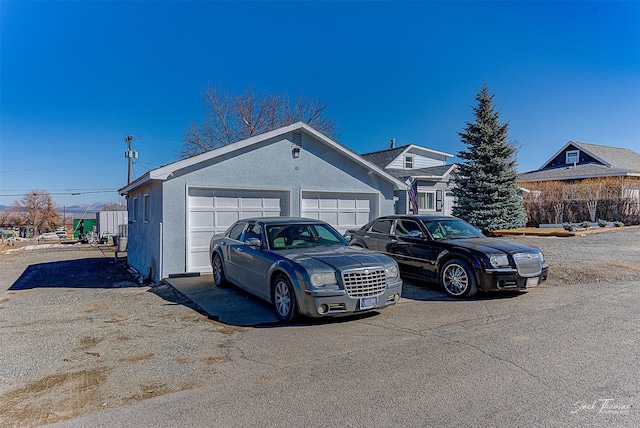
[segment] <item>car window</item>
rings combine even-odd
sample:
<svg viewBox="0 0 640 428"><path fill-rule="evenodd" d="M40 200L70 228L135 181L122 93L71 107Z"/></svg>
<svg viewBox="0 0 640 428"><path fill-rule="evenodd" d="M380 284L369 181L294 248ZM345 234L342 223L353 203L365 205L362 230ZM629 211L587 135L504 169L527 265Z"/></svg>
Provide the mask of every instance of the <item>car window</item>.
<svg viewBox="0 0 640 428"><path fill-rule="evenodd" d="M246 230L242 239L245 242L252 238L258 239L262 240L262 236L261 232L262 228L259 224L252 223L248 223Z"/></svg>
<svg viewBox="0 0 640 428"><path fill-rule="evenodd" d="M372 225L371 230L373 232L379 233L388 234L390 233L391 229L392 220L390 219L382 219L377 221Z"/></svg>
<svg viewBox="0 0 640 428"><path fill-rule="evenodd" d="M450 239L473 238L484 237L484 235L468 223L458 219L449 219L445 220L441 220L424 223L434 239Z"/></svg>
<svg viewBox="0 0 640 428"><path fill-rule="evenodd" d="M295 248L300 247L314 247L340 245L349 245L341 235L328 225L320 223L319 224L285 225L275 225L267 227L267 233L270 248L274 250Z"/></svg>
<svg viewBox="0 0 640 428"><path fill-rule="evenodd" d="M246 222L238 222L231 228L228 234L228 238L235 240L240 240L240 237L246 226Z"/></svg>
<svg viewBox="0 0 640 428"><path fill-rule="evenodd" d="M421 229L417 222L411 220L401 219L396 222L396 227L395 231L396 235L401 236L410 236L412 231L416 231L421 232Z"/></svg>

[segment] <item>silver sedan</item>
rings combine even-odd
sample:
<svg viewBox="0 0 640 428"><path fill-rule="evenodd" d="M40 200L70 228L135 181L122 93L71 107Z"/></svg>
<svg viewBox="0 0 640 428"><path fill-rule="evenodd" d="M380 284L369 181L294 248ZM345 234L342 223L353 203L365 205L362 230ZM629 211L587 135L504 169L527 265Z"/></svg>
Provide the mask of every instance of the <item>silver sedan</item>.
<svg viewBox="0 0 640 428"><path fill-rule="evenodd" d="M241 220L235 223L223 234L214 236L210 243L210 257L215 285L222 286L228 282L273 304L277 317L284 322L290 322L299 314L311 317L322 317L370 311L384 308L399 301L402 287L398 266L392 258L369 250L353 247L329 224L316 220L297 218L272 217Z"/></svg>

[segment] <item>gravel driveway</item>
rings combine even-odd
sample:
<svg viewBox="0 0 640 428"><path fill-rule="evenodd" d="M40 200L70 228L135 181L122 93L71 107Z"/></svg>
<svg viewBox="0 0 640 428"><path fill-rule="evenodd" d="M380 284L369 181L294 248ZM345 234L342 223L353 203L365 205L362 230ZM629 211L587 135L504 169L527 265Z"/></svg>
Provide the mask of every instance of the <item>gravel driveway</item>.
<svg viewBox="0 0 640 428"><path fill-rule="evenodd" d="M19 249L5 247L0 253L0 403L0 426L31 426L60 421L154 396L202 386L219 373L219 365L230 358L234 341L244 329L230 326L209 319L191 302L167 285L139 285L123 262L116 262L112 246L77 245L29 245ZM514 237L504 238L536 246L542 249L550 266L549 280L542 287L572 287L597 282L640 282L640 228L623 228L603 233L571 238L536 237Z"/></svg>

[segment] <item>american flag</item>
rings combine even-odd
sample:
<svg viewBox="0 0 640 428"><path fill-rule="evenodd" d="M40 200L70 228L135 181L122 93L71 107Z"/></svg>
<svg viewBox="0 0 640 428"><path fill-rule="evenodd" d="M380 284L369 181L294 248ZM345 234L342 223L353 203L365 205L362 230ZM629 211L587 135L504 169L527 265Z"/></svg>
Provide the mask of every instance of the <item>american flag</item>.
<svg viewBox="0 0 640 428"><path fill-rule="evenodd" d="M417 179L409 178L406 183L408 184L408 195L410 207L414 214L418 214L419 209L418 208L418 198Z"/></svg>

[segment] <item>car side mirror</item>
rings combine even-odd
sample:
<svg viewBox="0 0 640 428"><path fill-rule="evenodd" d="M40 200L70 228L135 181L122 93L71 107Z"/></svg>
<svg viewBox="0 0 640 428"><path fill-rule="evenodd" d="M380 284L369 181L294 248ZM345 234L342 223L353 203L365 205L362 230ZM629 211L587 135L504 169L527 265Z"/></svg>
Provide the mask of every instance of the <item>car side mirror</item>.
<svg viewBox="0 0 640 428"><path fill-rule="evenodd" d="M253 237L251 238L250 238L245 241L246 245L250 246L251 247L261 247L261 240L257 238Z"/></svg>
<svg viewBox="0 0 640 428"><path fill-rule="evenodd" d="M410 237L417 238L422 238L423 236L422 232L421 232L417 230L413 230L409 232Z"/></svg>

